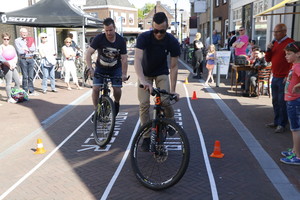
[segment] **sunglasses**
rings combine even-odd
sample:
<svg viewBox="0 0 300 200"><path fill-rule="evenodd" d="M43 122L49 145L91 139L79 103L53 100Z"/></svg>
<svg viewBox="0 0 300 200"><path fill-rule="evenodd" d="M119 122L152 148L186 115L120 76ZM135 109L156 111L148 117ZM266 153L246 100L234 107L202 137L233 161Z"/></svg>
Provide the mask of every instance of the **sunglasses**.
<svg viewBox="0 0 300 200"><path fill-rule="evenodd" d="M68 43L72 43L70 42L65 42Z"/></svg>
<svg viewBox="0 0 300 200"><path fill-rule="evenodd" d="M3 38L3 40L9 41L11 39Z"/></svg>
<svg viewBox="0 0 300 200"><path fill-rule="evenodd" d="M44 38L48 38L46 37L41 37Z"/></svg>
<svg viewBox="0 0 300 200"><path fill-rule="evenodd" d="M166 30L164 29L160 30L156 29L153 29L153 33L156 34L160 33L161 34L165 34L166 32Z"/></svg>
<svg viewBox="0 0 300 200"><path fill-rule="evenodd" d="M246 29L241 29L243 30L238 30L240 31L244 31Z"/></svg>

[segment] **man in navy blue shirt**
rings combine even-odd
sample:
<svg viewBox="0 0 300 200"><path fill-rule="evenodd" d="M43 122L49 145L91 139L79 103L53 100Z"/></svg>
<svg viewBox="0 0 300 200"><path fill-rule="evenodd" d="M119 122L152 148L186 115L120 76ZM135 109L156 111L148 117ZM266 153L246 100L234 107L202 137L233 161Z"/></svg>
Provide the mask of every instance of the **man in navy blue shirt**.
<svg viewBox="0 0 300 200"><path fill-rule="evenodd" d="M103 23L104 25L104 33L98 34L93 40L90 46L87 51L86 56L86 62L89 69L93 74L92 60L91 57L93 53L97 50L98 54L95 71L96 73L108 75L116 77L122 77L122 80L116 79L111 79L112 83L114 100L115 110L118 115L120 103L122 82L127 80L127 70L128 66L127 59L127 51L126 44L124 38L115 32L116 27L113 19L109 18L106 18ZM93 91L92 95L94 107L96 109L98 102L100 87L103 86L103 78L93 78Z"/></svg>
<svg viewBox="0 0 300 200"><path fill-rule="evenodd" d="M167 17L164 12L159 12L154 15L152 23L152 30L144 32L138 36L135 51L135 63L134 65L136 73L138 77L138 84L142 84L144 88L138 88L138 98L140 102L140 106L139 110L141 123L141 126L150 120L150 115L149 111L150 105L150 95L149 91L152 91L152 86L155 81L156 86L167 91L176 94L179 99L179 95L175 93L178 70L178 58L180 55L180 47L176 38L171 34L166 32L169 26ZM174 118L174 113L173 109L170 105L165 108L165 116L168 118ZM147 151L149 148L150 138L145 137L142 146L142 150ZM169 72L167 56L170 54L170 72ZM169 73L170 75L170 82L169 79Z"/></svg>

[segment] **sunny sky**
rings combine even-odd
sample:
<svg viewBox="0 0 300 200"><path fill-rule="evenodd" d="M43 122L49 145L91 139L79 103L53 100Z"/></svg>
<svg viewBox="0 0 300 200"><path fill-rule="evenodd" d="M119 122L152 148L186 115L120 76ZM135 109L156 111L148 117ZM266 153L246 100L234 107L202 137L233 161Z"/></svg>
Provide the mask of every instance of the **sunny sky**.
<svg viewBox="0 0 300 200"><path fill-rule="evenodd" d="M129 2L130 2L136 6L137 8L141 8L147 3L157 4L156 3L157 0L129 0ZM190 1L188 0L177 0L177 8L178 9L190 10ZM161 4L166 4L170 6L174 9L175 5L174 1L176 1L176 0L159 0L163 3Z"/></svg>

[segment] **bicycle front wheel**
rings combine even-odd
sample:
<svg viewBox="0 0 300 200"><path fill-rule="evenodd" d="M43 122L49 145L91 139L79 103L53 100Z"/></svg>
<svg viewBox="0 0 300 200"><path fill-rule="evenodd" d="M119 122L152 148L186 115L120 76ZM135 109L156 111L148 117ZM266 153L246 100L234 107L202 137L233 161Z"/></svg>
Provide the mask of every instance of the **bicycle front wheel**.
<svg viewBox="0 0 300 200"><path fill-rule="evenodd" d="M110 141L114 131L116 112L115 114L114 104L111 98L107 96L104 96L99 99L99 102L96 110L94 116L94 138L96 143L101 147L103 147L107 145Z"/></svg>
<svg viewBox="0 0 300 200"><path fill-rule="evenodd" d="M156 152L145 152L145 148L141 148L144 138L150 135L152 127L152 121L148 122L139 129L133 141L130 154L132 167L137 179L146 187L155 190L160 190L168 188L177 183L183 176L189 164L190 150L188 139L182 128L174 121L169 119L164 118L157 121L156 128L159 132L156 139L155 148Z"/></svg>

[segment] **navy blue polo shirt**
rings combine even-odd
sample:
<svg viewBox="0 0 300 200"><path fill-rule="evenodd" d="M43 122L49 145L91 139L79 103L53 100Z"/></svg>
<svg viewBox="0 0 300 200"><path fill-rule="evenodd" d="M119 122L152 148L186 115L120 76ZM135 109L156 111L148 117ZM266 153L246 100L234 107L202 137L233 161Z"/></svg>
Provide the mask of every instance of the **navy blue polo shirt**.
<svg viewBox="0 0 300 200"><path fill-rule="evenodd" d="M100 67L110 67L117 68L122 66L121 59L121 55L126 54L127 54L127 50L126 43L123 37L121 37L117 32L116 35L116 40L113 42L108 41L104 33L101 33L96 36L93 40L90 46L94 49L98 51L98 56L96 64L96 72L98 72L97 68Z"/></svg>
<svg viewBox="0 0 300 200"><path fill-rule="evenodd" d="M171 57L175 57L180 56L180 47L178 42L176 38L170 33L166 33L165 37L161 40L157 40L154 36L152 31L147 31L139 35L137 39L136 48L143 50L143 57L142 62L143 72L145 76L152 77L162 75L168 75L169 73L167 58L168 55L170 54Z"/></svg>

